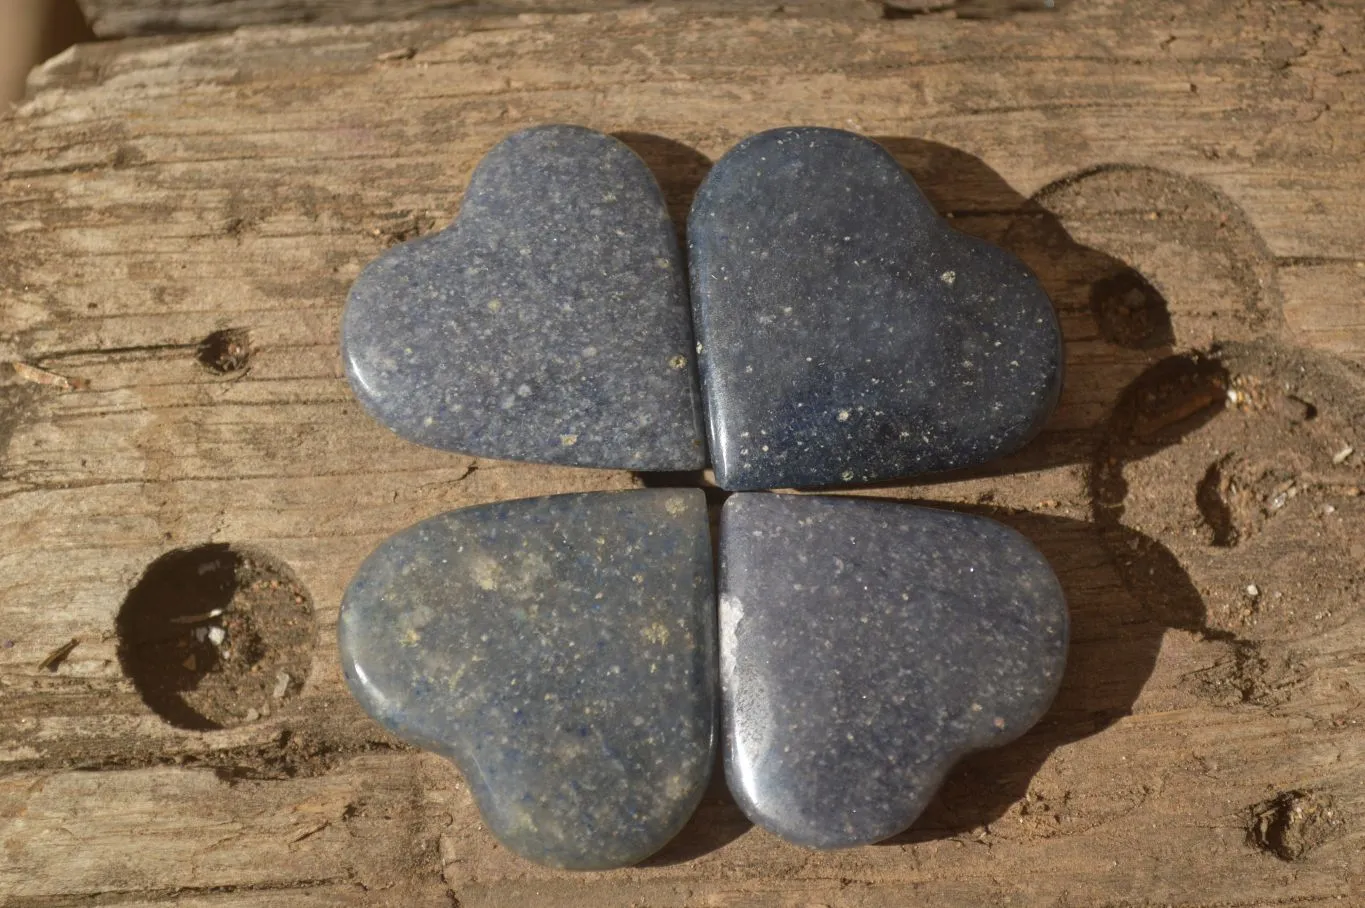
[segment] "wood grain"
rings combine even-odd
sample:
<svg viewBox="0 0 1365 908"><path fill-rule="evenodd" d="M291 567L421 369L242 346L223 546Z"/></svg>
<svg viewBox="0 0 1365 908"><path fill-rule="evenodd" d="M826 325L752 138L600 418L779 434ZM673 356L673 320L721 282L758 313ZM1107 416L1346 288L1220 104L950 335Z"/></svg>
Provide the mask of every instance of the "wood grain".
<svg viewBox="0 0 1365 908"><path fill-rule="evenodd" d="M82 0L80 4L95 33L103 38L218 31L247 26L294 24L350 24L430 19L577 13L624 9L676 9L693 15L806 16L849 18L863 21L931 15L995 18L1030 9L1046 10L1052 4L1039 0L844 0L798 0L780 4L765 0L386 0L183 0Z"/></svg>
<svg viewBox="0 0 1365 908"><path fill-rule="evenodd" d="M34 73L28 99L0 124L0 357L69 378L80 390L0 378L0 901L25 908L74 904L341 904L750 905L1277 905L1350 904L1365 887L1364 605L1357 596L1329 630L1306 629L1293 641L1306 673L1269 704L1205 697L1188 679L1248 658L1209 630L1200 592L1177 566L1170 580L1193 605L1190 615L1166 615L1128 586L1089 495L1092 460L1123 390L1161 359L1229 341L1291 343L1365 362L1365 70L1365 20L1356 4L1203 3L1076 3L1064 13L991 21L698 15L663 9L338 26L258 28L218 36L129 40L75 48ZM385 535L440 510L508 497L640 485L641 476L474 460L408 446L367 420L349 396L335 356L340 305L358 269L391 243L447 223L478 157L511 129L567 120L622 134L657 171L679 219L708 163L749 132L794 122L845 126L882 139L959 227L1009 245L1037 271L1056 301L1067 339L1069 379L1062 406L1042 438L1018 455L975 474L867 492L966 504L1013 523L1037 542L1058 570L1073 611L1076 638L1059 704L1037 730L1005 750L969 759L915 830L884 845L822 855L787 846L748 825L718 783L685 833L648 866L606 874L562 875L515 860L486 835L457 772L386 737L351 702L340 681L332 630L342 589L362 557ZM289 563L314 596L321 631L312 676L294 709L237 729L207 733L176 730L149 710L120 670L113 627L125 594L157 555L213 541L254 545ZM1301 859L1286 862L1253 843L1251 808L1290 791L1331 799L1332 821ZM1097 292L1117 281L1142 281L1168 322L1157 343L1139 350L1112 342L1096 319ZM227 327L249 332L249 368L218 376L197 361L200 342ZM48 651L74 637L80 643L54 672L37 668Z"/></svg>

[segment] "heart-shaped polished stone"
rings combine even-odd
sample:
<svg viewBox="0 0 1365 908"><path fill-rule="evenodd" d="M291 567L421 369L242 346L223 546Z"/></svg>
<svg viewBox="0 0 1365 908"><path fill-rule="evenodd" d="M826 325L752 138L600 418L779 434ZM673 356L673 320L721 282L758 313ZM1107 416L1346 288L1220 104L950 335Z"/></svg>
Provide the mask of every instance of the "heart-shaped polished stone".
<svg viewBox="0 0 1365 908"><path fill-rule="evenodd" d="M644 161L617 139L582 127L554 125L517 132L494 147L480 163L465 194L458 219L444 231L397 246L368 266L352 286L342 321L343 361L354 392L372 416L404 438L433 447L486 457L590 467L653 470L697 470L706 460L693 359L694 347L681 253L659 188Z"/></svg>
<svg viewBox="0 0 1365 908"><path fill-rule="evenodd" d="M1041 554L1017 532L985 517L869 500L743 493L726 500L721 520L720 650L727 781L742 809L754 822L795 843L823 849L872 843L907 829L925 807L955 761L970 752L1003 744L1026 731L1048 708L1063 674L1069 619L1060 584Z"/></svg>
<svg viewBox="0 0 1365 908"><path fill-rule="evenodd" d="M983 463L1019 447L1038 431L1058 400L1063 366L1060 329L1049 299L1032 273L1009 252L949 228L894 158L878 144L851 133L825 128L783 128L748 137L717 162L698 192L689 219L691 282L712 456L719 485L731 489L819 486L872 482Z"/></svg>
<svg viewBox="0 0 1365 908"><path fill-rule="evenodd" d="M717 690L713 579L705 499L699 490L659 489L555 496L467 508L431 518L389 538L363 563L344 596L339 625L342 666L352 692L371 715L405 740L450 758L462 771L489 827L513 851L549 866L596 870L633 864L661 848L687 821L706 786L713 763Z"/></svg>

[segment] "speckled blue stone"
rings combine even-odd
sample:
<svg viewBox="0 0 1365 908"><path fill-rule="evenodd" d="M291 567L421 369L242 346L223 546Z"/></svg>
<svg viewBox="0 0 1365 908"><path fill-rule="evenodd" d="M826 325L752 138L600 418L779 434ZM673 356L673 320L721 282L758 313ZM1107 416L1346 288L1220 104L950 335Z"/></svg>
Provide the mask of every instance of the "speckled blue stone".
<svg viewBox="0 0 1365 908"><path fill-rule="evenodd" d="M462 770L490 830L513 851L542 864L571 869L603 869L633 864L661 848L687 821L707 784L714 758L717 691L713 579L705 500L699 490L658 490L581 494L498 503L441 514L390 537L363 563L344 596L338 628L342 666L351 691L370 714L405 740L448 757Z"/></svg>
<svg viewBox="0 0 1365 908"><path fill-rule="evenodd" d="M364 270L351 289L342 321L342 357L353 391L369 413L403 438L429 446L484 457L590 467L642 470L692 470L706 463L688 295L681 254L659 187L645 163L620 141L587 128L558 125L532 128L507 137L490 151L473 174L457 220L444 231L392 248Z"/></svg>
<svg viewBox="0 0 1365 908"><path fill-rule="evenodd" d="M1035 276L1009 252L949 228L894 158L876 143L851 133L825 128L783 128L748 137L717 162L698 192L689 219L691 285L712 456L718 484L727 489L830 486L878 481L980 464L1021 447L1040 429L1059 397L1063 365L1061 335L1052 305Z"/></svg>
<svg viewBox="0 0 1365 908"><path fill-rule="evenodd" d="M726 501L721 518L720 650L727 781L742 809L754 822L795 843L818 848L848 847L878 841L907 829L926 806L953 763L969 752L1000 745L1024 733L1048 708L1062 677L1068 636L1067 611L1059 582L1040 553L1017 532L980 516L868 500L740 493Z"/></svg>

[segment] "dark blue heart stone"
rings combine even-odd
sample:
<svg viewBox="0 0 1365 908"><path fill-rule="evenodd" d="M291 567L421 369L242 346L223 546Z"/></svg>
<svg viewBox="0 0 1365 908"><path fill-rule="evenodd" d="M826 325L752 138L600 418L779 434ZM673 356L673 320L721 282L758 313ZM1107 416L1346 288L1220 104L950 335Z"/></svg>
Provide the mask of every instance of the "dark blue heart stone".
<svg viewBox="0 0 1365 908"><path fill-rule="evenodd" d="M444 231L397 246L368 266L351 288L342 323L342 358L354 392L372 416L404 438L433 447L491 458L633 470L695 470L706 463L693 361L694 348L682 258L661 192L645 163L618 140L582 127L546 125L511 135L491 150L474 173L457 220Z"/></svg>
<svg viewBox="0 0 1365 908"><path fill-rule="evenodd" d="M874 141L826 128L783 128L743 140L714 166L697 195L689 219L691 282L713 461L719 485L731 489L822 486L879 481L984 463L1022 446L1040 429L1059 397L1063 365L1061 335L1051 303L1034 275L1010 253L949 228L892 156Z"/></svg>
<svg viewBox="0 0 1365 908"><path fill-rule="evenodd" d="M629 866L658 850L682 827L699 801L713 766L717 688L712 566L704 496L698 490L657 490L555 496L472 507L431 518L389 538L364 562L344 596L339 628L342 665L351 690L367 711L399 737L450 758L460 767L491 831L514 852L545 864L574 870Z"/></svg>
<svg viewBox="0 0 1365 908"><path fill-rule="evenodd" d="M1069 620L1060 584L1041 554L1017 532L980 516L868 500L742 493L727 500L722 513L720 648L727 782L743 810L755 822L793 842L817 848L839 848L874 842L904 831L921 814L954 762L969 752L1001 745L1026 731L1047 710L1063 674Z"/></svg>

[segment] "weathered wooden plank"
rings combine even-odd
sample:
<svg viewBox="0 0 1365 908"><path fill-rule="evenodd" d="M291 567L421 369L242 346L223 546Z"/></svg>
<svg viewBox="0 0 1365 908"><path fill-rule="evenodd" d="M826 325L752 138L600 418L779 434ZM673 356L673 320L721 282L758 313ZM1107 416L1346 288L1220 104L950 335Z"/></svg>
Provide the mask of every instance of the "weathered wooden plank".
<svg viewBox="0 0 1365 908"><path fill-rule="evenodd" d="M191 40L157 39L78 48L34 74L31 96L0 128L0 356L70 379L73 390L0 377L0 834L7 846L0 896L31 908L100 899L156 904L186 892L204 904L434 901L449 891L464 904L944 904L1316 904L1362 890L1362 839L1365 606L1337 593L1332 616L1291 621L1263 607L1264 635L1222 613L1229 551L1191 552L1176 521L1124 537L1092 479L1116 404L1153 362L1226 342L1278 338L1360 360L1365 354L1358 261L1365 260L1365 80L1355 60L1365 27L1351 4L1094 4L1002 22L714 16L650 9L594 15L252 30ZM1062 696L1044 724L1014 747L968 761L915 831L886 846L814 855L752 830L717 785L694 822L654 865L606 875L564 876L515 861L487 837L456 773L394 744L358 711L340 682L331 632L342 589L358 562L383 535L439 510L507 497L639 485L640 476L488 462L413 448L373 425L349 398L335 356L340 300L360 267L390 243L447 222L477 158L510 129L560 119L621 133L655 166L679 218L707 164L749 131L796 121L845 126L879 137L961 228L1009 245L1037 271L1056 301L1067 339L1069 381L1061 409L1040 441L976 474L865 492L983 507L1033 537L1057 567L1073 610L1076 639ZM114 626L123 599L151 560L171 549L214 542L250 544L289 564L312 595L320 636L303 696L271 717L213 733L173 728L147 708L120 667ZM1316 508L1280 518L1269 544L1324 559L1362 537L1351 460L1334 476L1302 479ZM344 808L370 785L377 811L280 846L305 803ZM1157 319L1149 345L1124 344L1106 307L1136 291ZM248 331L247 364L219 375L201 363L200 344L224 328ZM1148 599L1125 553L1153 551L1185 613ZM1255 836L1262 806L1308 844L1288 861ZM1307 579L1268 552L1254 580L1268 591ZM1142 480L1129 492L1190 508L1196 493ZM1325 445L1355 430L1319 395ZM53 671L38 668L45 655L75 637L80 643ZM1195 461L1214 436L1180 432Z"/></svg>
<svg viewBox="0 0 1365 908"><path fill-rule="evenodd" d="M436 877L438 828L421 826L430 803L422 782L431 758L413 756L397 759L359 758L339 772L298 781L228 781L207 770L146 769L134 771L13 775L0 782L0 804L6 860L0 882L11 906L54 904L78 894L163 902L198 893L210 904L218 904L217 893L234 895L226 904L261 897L266 904L317 904L325 897L347 904L360 902L364 889L387 889L386 898L441 901L443 888Z"/></svg>
<svg viewBox="0 0 1365 908"><path fill-rule="evenodd" d="M763 0L401 0L394 2L323 0L82 0L81 5L96 34L104 38L228 30L245 26L301 24L351 24L422 19L556 13L593 12L642 7L677 8L696 15L773 15L839 17L864 20L934 14L987 18L1009 15L1027 9L1049 10L1052 4L987 0L894 0L884 3L873 0L799 0L779 5Z"/></svg>

